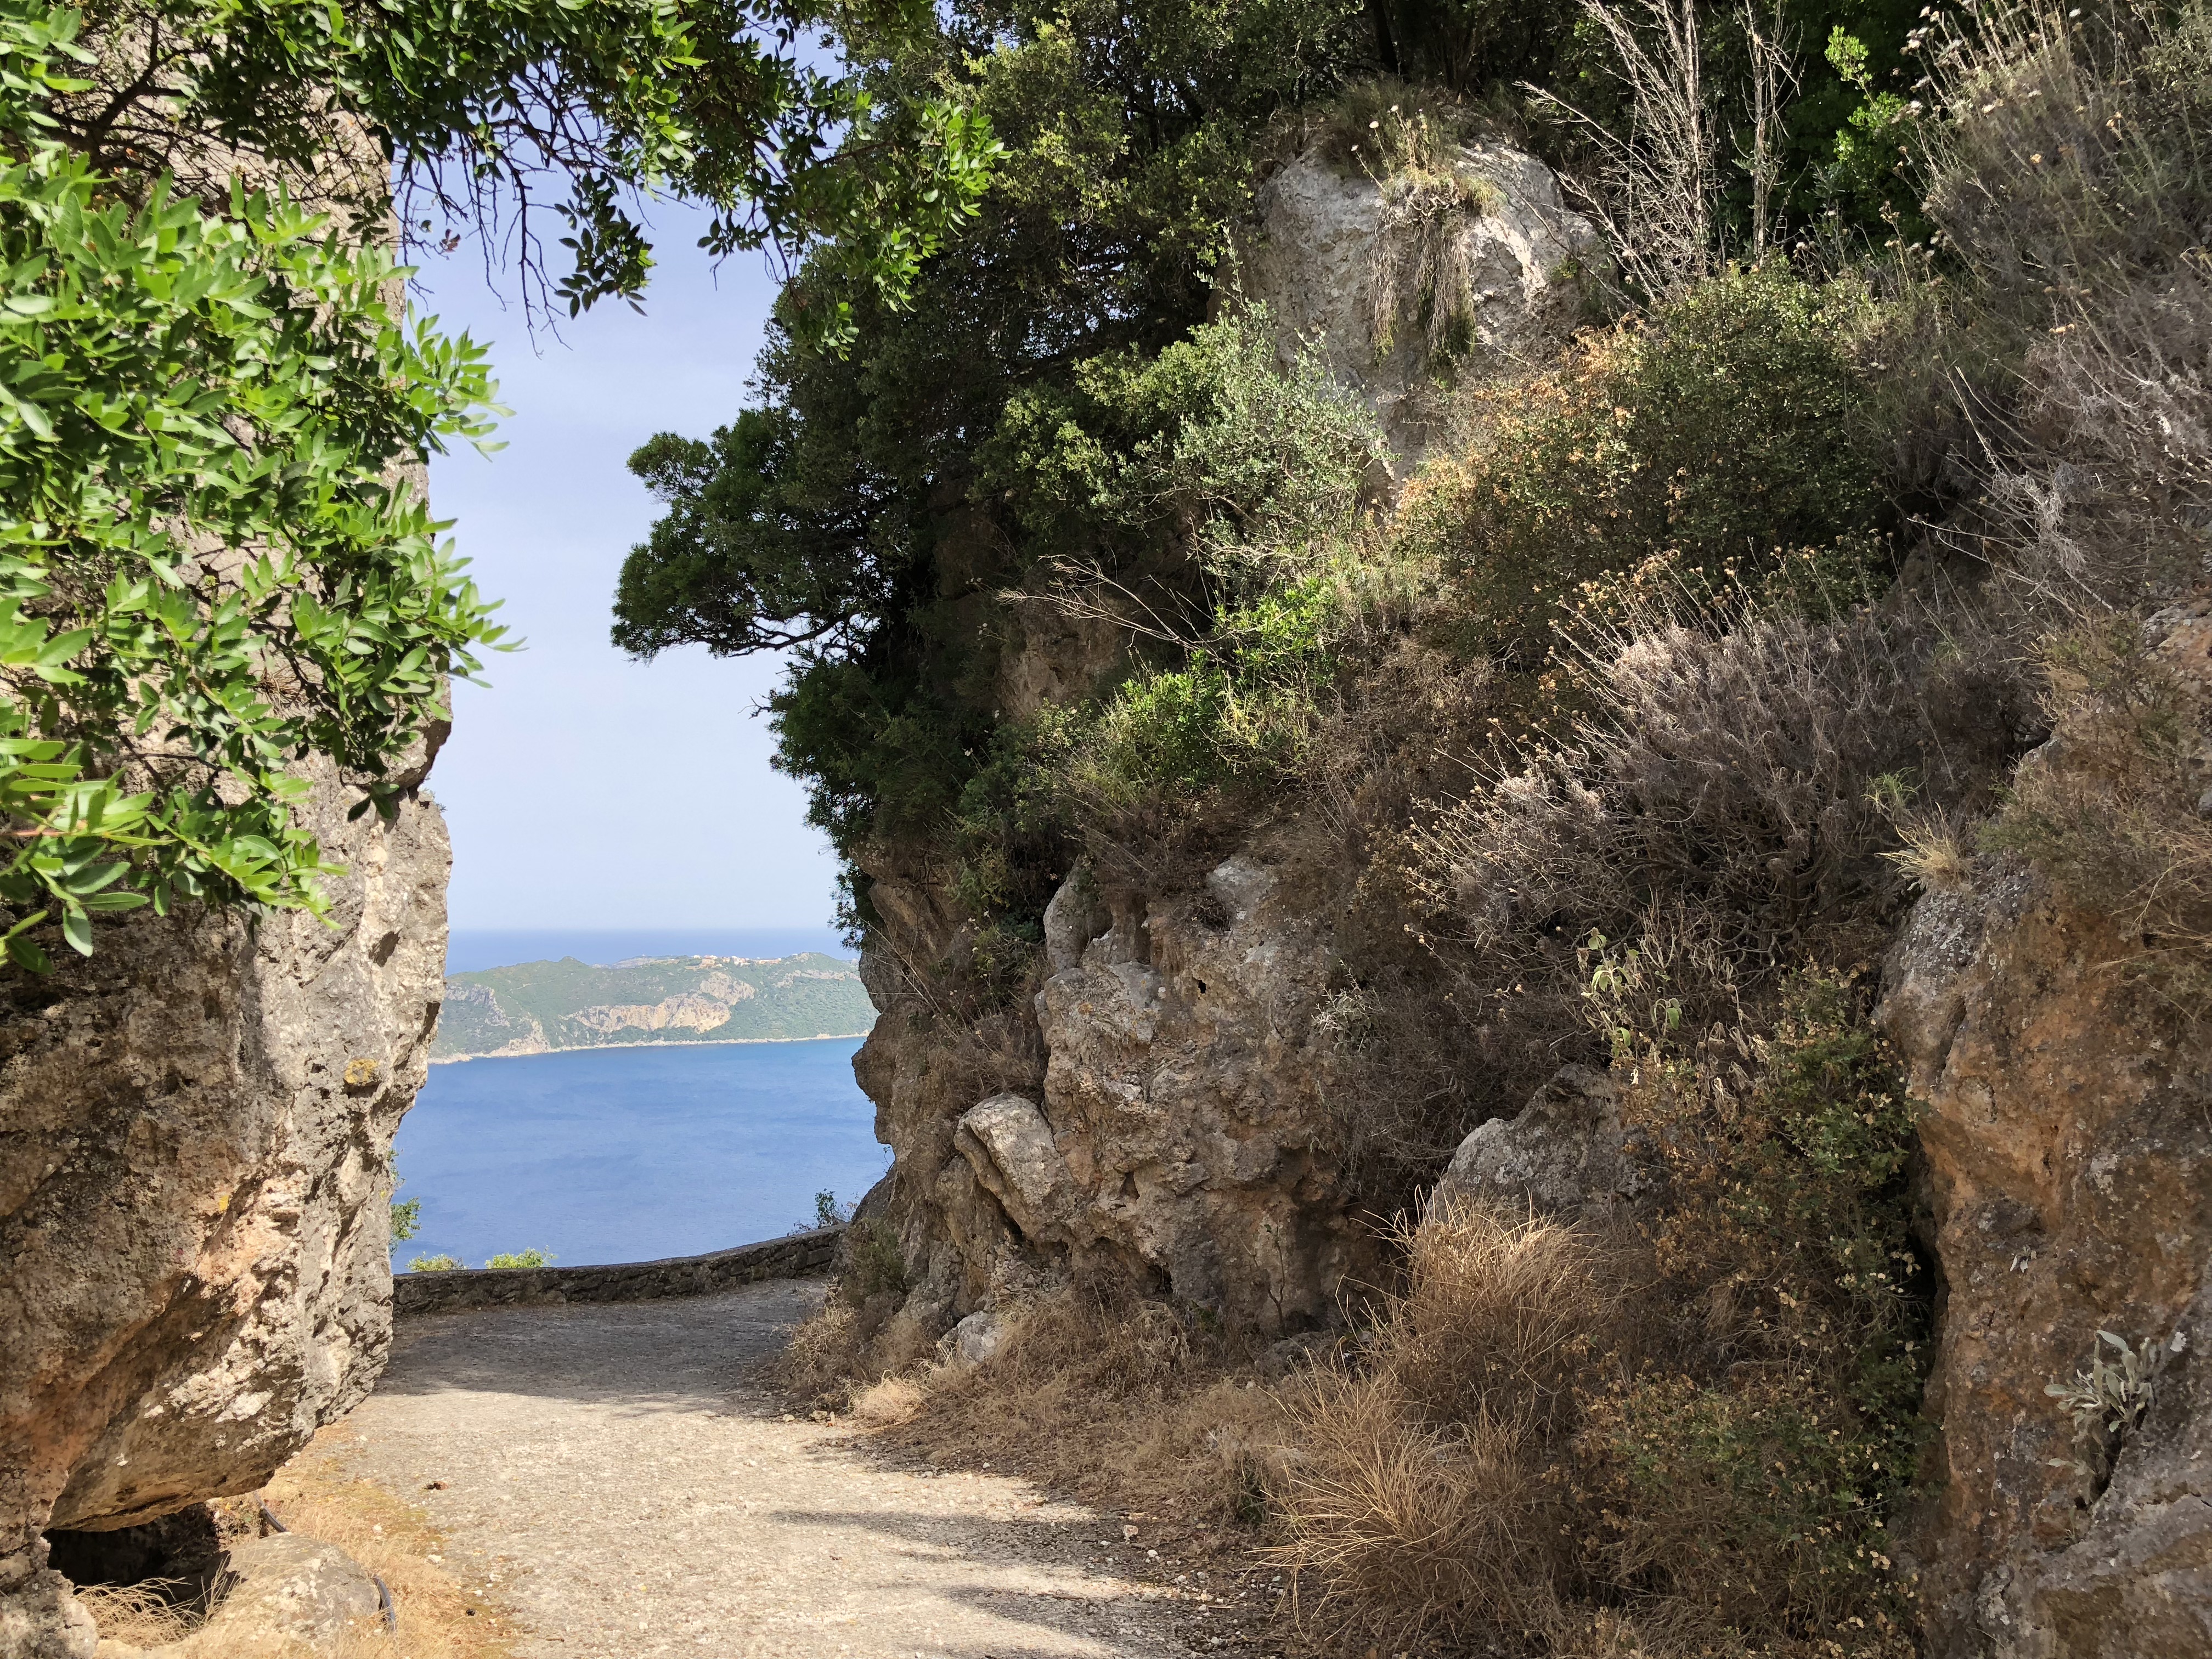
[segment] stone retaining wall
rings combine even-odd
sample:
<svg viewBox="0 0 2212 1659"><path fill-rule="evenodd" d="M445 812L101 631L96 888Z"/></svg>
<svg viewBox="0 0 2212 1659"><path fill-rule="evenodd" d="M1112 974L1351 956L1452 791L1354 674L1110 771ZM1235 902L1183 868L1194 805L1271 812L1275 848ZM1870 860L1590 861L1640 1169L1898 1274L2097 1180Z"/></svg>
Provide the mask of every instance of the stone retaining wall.
<svg viewBox="0 0 2212 1659"><path fill-rule="evenodd" d="M489 1306L631 1301L705 1294L769 1279L817 1276L830 1270L842 1228L830 1226L702 1255L633 1263L505 1269L469 1269L397 1274L392 1279L394 1314L401 1316L451 1312Z"/></svg>

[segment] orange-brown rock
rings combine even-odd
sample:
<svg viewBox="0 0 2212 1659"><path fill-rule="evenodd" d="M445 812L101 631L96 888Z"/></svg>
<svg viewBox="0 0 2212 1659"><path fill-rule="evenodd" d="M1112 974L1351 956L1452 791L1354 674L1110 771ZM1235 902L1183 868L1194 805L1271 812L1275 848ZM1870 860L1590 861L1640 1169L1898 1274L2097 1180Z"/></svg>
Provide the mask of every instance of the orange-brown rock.
<svg viewBox="0 0 2212 1659"><path fill-rule="evenodd" d="M1883 1017L1929 1111L1923 1130L1942 1293L1928 1408L1942 1431L1919 1549L1932 1655L1938 1659L2200 1659L2212 1653L2212 1380L2199 1347L2212 1338L2212 1026L2177 1004L2154 975L2140 972L2143 941L2113 918L2065 902L2043 878L2018 866L1984 869L1963 890L1924 896L1890 953ZM2164 1354L2155 1406L2122 1440L2108 1476L2078 1455L2065 1406L2045 1391L2086 1368L2101 1330ZM2204 678L2205 625L2191 622L2169 634L2166 654L2190 677ZM2065 723L2030 766L2069 765Z"/></svg>

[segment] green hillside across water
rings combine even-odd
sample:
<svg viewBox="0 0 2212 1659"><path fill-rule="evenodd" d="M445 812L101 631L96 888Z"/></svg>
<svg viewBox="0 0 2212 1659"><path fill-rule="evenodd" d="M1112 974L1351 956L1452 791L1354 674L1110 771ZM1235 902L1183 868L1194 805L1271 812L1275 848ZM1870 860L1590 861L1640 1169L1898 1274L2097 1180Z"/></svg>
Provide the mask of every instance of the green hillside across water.
<svg viewBox="0 0 2212 1659"><path fill-rule="evenodd" d="M876 1015L852 961L811 952L772 959L711 956L637 958L603 967L568 957L449 975L432 1056L434 1061L648 1043L792 1040L866 1035Z"/></svg>

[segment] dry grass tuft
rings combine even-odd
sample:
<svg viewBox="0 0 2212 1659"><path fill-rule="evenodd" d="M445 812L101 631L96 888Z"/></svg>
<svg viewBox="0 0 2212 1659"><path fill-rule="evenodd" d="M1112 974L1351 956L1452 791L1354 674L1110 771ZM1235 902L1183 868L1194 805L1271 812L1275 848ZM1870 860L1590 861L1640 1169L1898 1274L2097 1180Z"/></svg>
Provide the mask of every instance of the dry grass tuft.
<svg viewBox="0 0 2212 1659"><path fill-rule="evenodd" d="M2160 641L2126 615L2078 625L2045 642L2056 730L2053 741L2021 769L2012 794L1982 839L1993 850L2025 853L2076 901L2105 913L2138 944L2122 964L2197 1007L2212 996L2212 690L2192 667L2212 627L2199 616L2183 619Z"/></svg>
<svg viewBox="0 0 2212 1659"><path fill-rule="evenodd" d="M772 1382L812 1403L839 1399L848 1383L861 1375L863 1342L858 1310L846 1296L834 1292L821 1309L797 1328L768 1370Z"/></svg>
<svg viewBox="0 0 2212 1659"><path fill-rule="evenodd" d="M132 1585L89 1585L77 1590L76 1599L91 1614L101 1638L140 1648L151 1648L181 1641L203 1625L208 1610L204 1600L173 1600L172 1587L157 1580Z"/></svg>
<svg viewBox="0 0 2212 1659"><path fill-rule="evenodd" d="M853 1393L851 1412L855 1419L874 1427L896 1427L910 1422L920 1415L927 1400L921 1384L909 1377L895 1376L884 1378Z"/></svg>
<svg viewBox="0 0 2212 1659"><path fill-rule="evenodd" d="M1291 1572L1299 1620L1331 1637L1401 1644L1522 1632L1549 1612L1553 1580L1571 1566L1571 1547L1561 1540L1570 1493L1558 1477L1563 1436L1573 1431L1577 1387L1606 1347L1620 1305L1616 1261L1597 1240L1576 1226L1468 1204L1440 1210L1406 1234L1407 1287L1386 1304L1354 1369L1340 1364L1315 1370L1285 1391L1298 1452L1273 1486L1280 1540L1271 1553Z"/></svg>

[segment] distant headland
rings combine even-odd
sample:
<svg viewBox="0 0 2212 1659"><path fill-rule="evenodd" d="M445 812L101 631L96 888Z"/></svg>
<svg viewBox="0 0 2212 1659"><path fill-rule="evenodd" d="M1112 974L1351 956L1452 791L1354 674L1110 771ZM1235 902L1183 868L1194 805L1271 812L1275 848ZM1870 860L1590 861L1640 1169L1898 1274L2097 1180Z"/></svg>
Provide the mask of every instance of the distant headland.
<svg viewBox="0 0 2212 1659"><path fill-rule="evenodd" d="M876 1016L854 962L823 953L805 952L775 959L714 955L636 957L600 967L570 957L447 975L431 1063L535 1054L572 1049L653 1044L782 1041L865 1036Z"/></svg>

